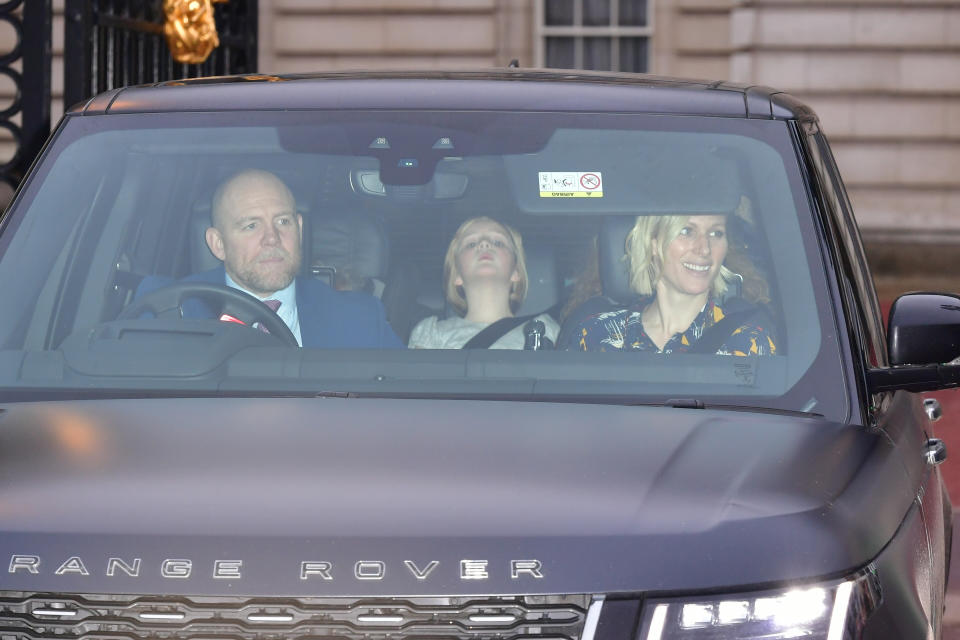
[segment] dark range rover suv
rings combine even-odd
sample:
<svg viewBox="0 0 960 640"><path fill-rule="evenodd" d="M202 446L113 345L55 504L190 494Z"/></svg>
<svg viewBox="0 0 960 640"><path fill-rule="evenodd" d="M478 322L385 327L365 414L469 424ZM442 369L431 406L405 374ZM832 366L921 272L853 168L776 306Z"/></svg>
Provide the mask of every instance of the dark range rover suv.
<svg viewBox="0 0 960 640"><path fill-rule="evenodd" d="M937 466L946 455L931 426L938 413L914 392L956 386L960 371L960 297L914 293L895 302L886 336L850 206L815 113L788 95L764 88L636 76L504 71L484 73L232 77L115 90L69 110L5 216L0 231L0 288L6 309L0 337L0 639L60 638L617 640L939 638L950 536L950 507Z"/></svg>

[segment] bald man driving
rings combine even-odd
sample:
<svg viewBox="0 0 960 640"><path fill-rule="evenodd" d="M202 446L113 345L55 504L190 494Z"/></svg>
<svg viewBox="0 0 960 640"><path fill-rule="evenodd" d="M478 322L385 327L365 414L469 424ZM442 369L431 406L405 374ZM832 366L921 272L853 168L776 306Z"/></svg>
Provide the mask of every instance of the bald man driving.
<svg viewBox="0 0 960 640"><path fill-rule="evenodd" d="M378 299L363 292L336 291L317 279L298 277L302 260L302 216L297 213L294 197L281 179L268 171L249 169L236 173L220 185L213 196L211 226L206 230L205 239L210 250L223 264L217 268L188 276L184 281L226 285L245 292L261 301L278 315L290 329L300 346L310 348L404 348L403 344L386 321L383 307ZM164 284L154 277L147 288L155 289ZM149 292L140 288L137 297Z"/></svg>

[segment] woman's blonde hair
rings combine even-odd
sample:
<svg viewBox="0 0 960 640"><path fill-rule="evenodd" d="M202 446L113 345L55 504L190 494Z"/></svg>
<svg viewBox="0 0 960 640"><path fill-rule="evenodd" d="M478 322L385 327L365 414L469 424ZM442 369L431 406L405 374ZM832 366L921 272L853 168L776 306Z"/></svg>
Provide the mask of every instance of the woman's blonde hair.
<svg viewBox="0 0 960 640"><path fill-rule="evenodd" d="M664 215L662 216L638 216L635 224L627 236L625 244L625 258L628 262L630 288L636 293L643 296L652 295L662 272L662 256L666 254L667 248L688 222L690 215ZM711 284L710 293L715 298L721 298L726 292L728 287L727 283L736 278L736 274L725 266L721 265L719 272ZM657 243L657 253L653 251L653 242Z"/></svg>
<svg viewBox="0 0 960 640"><path fill-rule="evenodd" d="M519 281L512 283L510 294L510 308L515 313L524 300L527 292L528 284L528 278L525 262L525 257L520 234L514 229L508 225L486 216L481 216L466 220L460 225L449 244L444 260L443 271L443 280L445 296L448 302L452 305L459 315L464 316L467 312L467 303L463 287L455 284L455 280L460 276L456 264L457 248L470 227L474 224L480 222L489 222L501 227L512 242L516 263L515 268L519 275Z"/></svg>

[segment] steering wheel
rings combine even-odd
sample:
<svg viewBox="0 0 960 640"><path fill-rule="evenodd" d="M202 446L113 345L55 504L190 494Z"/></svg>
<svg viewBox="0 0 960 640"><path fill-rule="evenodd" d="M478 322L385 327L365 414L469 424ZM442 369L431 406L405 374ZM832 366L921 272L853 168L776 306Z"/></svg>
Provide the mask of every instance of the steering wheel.
<svg viewBox="0 0 960 640"><path fill-rule="evenodd" d="M123 309L117 319L136 319L149 312L158 318L171 317L184 318L184 302L190 299L199 299L208 304L215 317L226 314L238 319L251 327L256 321L287 346L298 347L297 339L282 319L259 300L243 292L228 286L210 283L181 281L150 292Z"/></svg>

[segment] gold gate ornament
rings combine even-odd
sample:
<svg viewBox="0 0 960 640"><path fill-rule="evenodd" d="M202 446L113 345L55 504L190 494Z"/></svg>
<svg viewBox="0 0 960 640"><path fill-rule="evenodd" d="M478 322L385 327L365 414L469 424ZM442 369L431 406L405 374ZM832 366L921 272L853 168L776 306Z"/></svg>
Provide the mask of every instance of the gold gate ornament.
<svg viewBox="0 0 960 640"><path fill-rule="evenodd" d="M179 63L199 64L204 62L219 44L212 3L223 3L229 0L164 0L163 7L166 18L164 26L164 33L173 58Z"/></svg>

